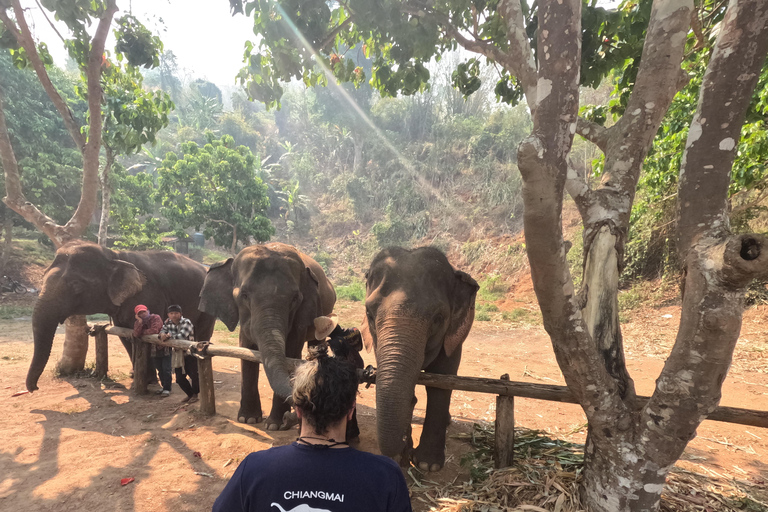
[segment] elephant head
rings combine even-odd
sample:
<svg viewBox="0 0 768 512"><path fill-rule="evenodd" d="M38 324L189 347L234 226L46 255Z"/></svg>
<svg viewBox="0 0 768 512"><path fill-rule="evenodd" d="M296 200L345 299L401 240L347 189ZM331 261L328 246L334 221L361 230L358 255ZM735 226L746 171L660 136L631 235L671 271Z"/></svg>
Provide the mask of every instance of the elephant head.
<svg viewBox="0 0 768 512"><path fill-rule="evenodd" d="M209 270L201 295L200 309L221 319L231 331L240 323L240 345L253 349L258 348L262 356L264 369L272 389L281 399L288 399L292 392L290 377L294 368L285 355L298 350L299 356L303 343L307 340L315 318L328 313L327 299L321 296L332 294L331 309L336 296L318 264L289 245L276 243L246 247L236 257L214 265Z"/></svg>
<svg viewBox="0 0 768 512"><path fill-rule="evenodd" d="M464 272L454 269L443 253L434 248L426 247L412 250L397 248L385 249L375 257L366 276L366 318L361 327L366 349L374 348L377 363L376 400L378 439L381 452L389 457L396 457L403 453L410 438L410 428L416 381L421 370L426 369L440 373L456 373L461 352L461 345L467 336L474 320L475 295L479 287L474 279ZM448 412L446 403L444 413L447 427Z"/></svg>
<svg viewBox="0 0 768 512"><path fill-rule="evenodd" d="M70 316L103 313L113 315L123 301L139 292L147 281L144 274L132 264L118 259L116 253L92 243L72 242L61 247L57 252L54 260L45 272L40 295L35 305L32 318L34 342L34 355L27 375L26 386L29 391L38 390L37 384L50 356L53 340L57 326Z"/></svg>

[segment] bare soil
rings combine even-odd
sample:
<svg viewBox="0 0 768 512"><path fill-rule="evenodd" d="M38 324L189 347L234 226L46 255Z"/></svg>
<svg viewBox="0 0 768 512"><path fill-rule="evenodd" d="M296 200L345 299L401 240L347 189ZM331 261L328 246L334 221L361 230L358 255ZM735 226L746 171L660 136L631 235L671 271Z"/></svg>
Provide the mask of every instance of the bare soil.
<svg viewBox="0 0 768 512"><path fill-rule="evenodd" d="M32 354L30 318L0 322L0 479L0 509L11 511L208 511L241 460L250 452L293 442L297 431L271 432L234 422L239 402L239 360L214 358L217 416L208 419L198 414L198 405L182 405L183 394L177 386L169 399L130 394L129 361L118 339L110 338L110 380L101 382L86 376L55 379L52 370L62 350L63 334L57 336L49 365L35 394L11 395L24 389L24 379ZM507 372L512 380L557 384L564 384L545 331L539 326L512 327L498 322L477 322L464 346L460 375L497 378ZM698 473L742 480L768 493L768 429L705 421L678 465ZM768 337L762 328L768 309L762 306L747 311L732 370L724 384L722 405L768 410ZM624 327L628 365L640 394L650 394L674 339L679 319L679 306L637 311ZM579 406L526 399L516 399L516 421L519 426L548 431L552 436L583 443L587 423ZM473 423L494 421L495 396L454 391L449 436L470 432ZM469 479L468 471L460 465L461 457L473 448L465 441L449 437L447 466L440 472L423 477L413 470L405 477L412 486L416 477L440 484ZM357 411L361 429L361 449L376 453L374 390L361 388ZM344 324L354 323L363 316L361 303L341 303L337 310ZM426 403L424 388L418 387L414 423L414 438L419 436ZM271 395L266 378L261 381L263 408L268 411ZM216 331L213 342L232 342L226 331ZM430 510L423 500L414 500L414 510ZM363 353L366 363L375 364L373 354ZM91 366L95 356L91 345L88 362ZM502 305L502 309L519 307L519 303ZM136 479L122 487L123 478Z"/></svg>

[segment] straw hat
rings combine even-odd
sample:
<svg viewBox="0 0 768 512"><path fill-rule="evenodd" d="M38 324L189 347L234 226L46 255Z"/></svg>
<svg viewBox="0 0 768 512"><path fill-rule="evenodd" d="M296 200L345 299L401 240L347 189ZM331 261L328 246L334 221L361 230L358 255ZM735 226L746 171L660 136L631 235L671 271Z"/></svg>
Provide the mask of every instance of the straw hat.
<svg viewBox="0 0 768 512"><path fill-rule="evenodd" d="M324 340L335 329L338 324L338 318L336 314L332 314L328 316L321 316L314 319L315 337L318 340Z"/></svg>

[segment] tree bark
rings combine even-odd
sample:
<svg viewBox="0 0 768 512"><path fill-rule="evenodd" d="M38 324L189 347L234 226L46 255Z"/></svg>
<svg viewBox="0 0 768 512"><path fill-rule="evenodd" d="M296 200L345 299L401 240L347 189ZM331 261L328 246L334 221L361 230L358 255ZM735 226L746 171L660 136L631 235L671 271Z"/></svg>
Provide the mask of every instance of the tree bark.
<svg viewBox="0 0 768 512"><path fill-rule="evenodd" d="M106 161L100 177L102 196L102 202L100 222L98 237L98 243L103 247L107 247L108 229L110 214L111 191L110 182L110 173L115 157L114 152L108 147L106 147Z"/></svg>
<svg viewBox="0 0 768 512"><path fill-rule="evenodd" d="M5 275L5 269L11 254L12 248L12 243L13 213L9 208L5 207L4 209L3 222L4 244L3 242L2 254L0 257L0 275Z"/></svg>
<svg viewBox="0 0 768 512"><path fill-rule="evenodd" d="M85 315L76 315L68 318L65 322L65 337L62 355L57 365L56 370L59 375L70 375L81 371L84 369L88 346L88 327Z"/></svg>

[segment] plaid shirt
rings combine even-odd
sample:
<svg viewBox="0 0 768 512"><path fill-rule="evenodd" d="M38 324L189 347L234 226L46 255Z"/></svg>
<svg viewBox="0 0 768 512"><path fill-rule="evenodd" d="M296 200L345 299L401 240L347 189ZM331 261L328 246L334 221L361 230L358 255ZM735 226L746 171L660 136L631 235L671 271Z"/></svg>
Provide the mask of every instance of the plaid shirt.
<svg viewBox="0 0 768 512"><path fill-rule="evenodd" d="M178 325L173 323L170 318L166 319L161 329L160 333L167 333L171 335L171 339L188 340L192 340L194 333L194 328L192 323L189 319L182 317Z"/></svg>

